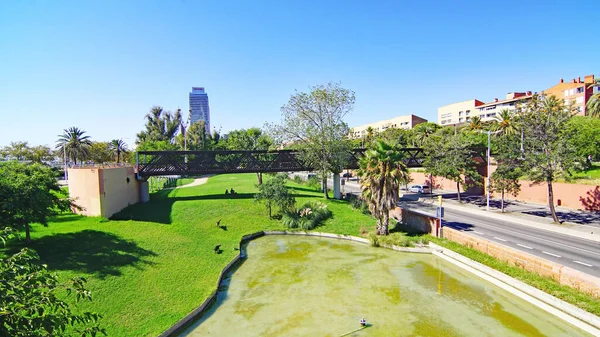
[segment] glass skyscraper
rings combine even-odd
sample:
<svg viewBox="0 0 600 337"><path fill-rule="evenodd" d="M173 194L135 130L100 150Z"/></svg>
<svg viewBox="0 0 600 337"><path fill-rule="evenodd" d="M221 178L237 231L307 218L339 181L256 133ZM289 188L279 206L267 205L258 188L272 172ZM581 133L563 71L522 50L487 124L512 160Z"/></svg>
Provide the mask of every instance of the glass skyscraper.
<svg viewBox="0 0 600 337"><path fill-rule="evenodd" d="M210 113L208 97L204 87L192 87L192 92L189 93L190 120L190 125L196 122L201 120L205 121L205 128L207 132L210 132Z"/></svg>

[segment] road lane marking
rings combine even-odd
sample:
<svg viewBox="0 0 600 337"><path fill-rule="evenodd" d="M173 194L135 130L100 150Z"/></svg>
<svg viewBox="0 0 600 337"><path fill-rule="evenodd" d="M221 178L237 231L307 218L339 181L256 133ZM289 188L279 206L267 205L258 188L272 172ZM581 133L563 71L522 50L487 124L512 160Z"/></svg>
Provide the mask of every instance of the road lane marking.
<svg viewBox="0 0 600 337"><path fill-rule="evenodd" d="M555 254L544 251L542 251L542 253L552 256L560 258L562 256Z"/></svg>
<svg viewBox="0 0 600 337"><path fill-rule="evenodd" d="M472 231L475 233L482 235L484 235L484 233L476 231Z"/></svg>
<svg viewBox="0 0 600 337"><path fill-rule="evenodd" d="M507 240L497 237L495 237L493 238L501 241L506 242Z"/></svg>
<svg viewBox="0 0 600 337"><path fill-rule="evenodd" d="M513 230L501 229L497 227L491 226L485 223L482 224L481 220L475 220L478 222L477 226L485 227L489 229L490 228L499 231L504 231L509 233L513 233L520 236L523 236L543 241L557 245L574 249L588 253L600 256L600 253L581 248L569 245L554 241L541 238L542 237L533 236ZM508 222L515 226L524 226L517 223ZM456 219L460 221L464 221L466 220L460 219ZM507 221L499 220L501 222L505 222Z"/></svg>
<svg viewBox="0 0 600 337"><path fill-rule="evenodd" d="M516 245L527 249L532 249L534 248L525 245L519 244Z"/></svg>
<svg viewBox="0 0 600 337"><path fill-rule="evenodd" d="M575 260L573 262L583 265L590 267L593 267L593 265L582 262Z"/></svg>

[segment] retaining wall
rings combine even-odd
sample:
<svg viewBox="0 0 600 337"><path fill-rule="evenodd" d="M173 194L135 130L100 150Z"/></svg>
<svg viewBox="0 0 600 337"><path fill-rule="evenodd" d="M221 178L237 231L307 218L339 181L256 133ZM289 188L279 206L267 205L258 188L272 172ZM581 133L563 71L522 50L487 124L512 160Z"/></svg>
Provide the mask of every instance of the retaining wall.
<svg viewBox="0 0 600 337"><path fill-rule="evenodd" d="M494 257L511 265L549 277L557 281L561 284L566 285L600 298L600 278L595 277L565 266L518 250L481 238L473 236L468 234L448 227L444 227L442 232L444 238L474 249Z"/></svg>
<svg viewBox="0 0 600 337"><path fill-rule="evenodd" d="M397 207L392 210L390 215L401 222L401 228L409 232L414 232L430 234L439 238L439 232L440 224L438 219L427 214L418 211L406 209L401 207Z"/></svg>

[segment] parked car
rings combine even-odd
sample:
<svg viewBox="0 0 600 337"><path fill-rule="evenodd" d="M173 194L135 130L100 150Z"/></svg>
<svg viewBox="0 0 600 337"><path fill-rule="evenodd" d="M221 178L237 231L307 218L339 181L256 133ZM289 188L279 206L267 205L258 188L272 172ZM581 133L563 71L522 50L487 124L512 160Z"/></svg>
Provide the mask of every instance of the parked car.
<svg viewBox="0 0 600 337"><path fill-rule="evenodd" d="M352 177L352 173L350 172L347 172L343 173L342 177L347 178L348 178Z"/></svg>
<svg viewBox="0 0 600 337"><path fill-rule="evenodd" d="M431 191L430 187L427 185L412 185L409 189L410 192L419 193L430 193Z"/></svg>

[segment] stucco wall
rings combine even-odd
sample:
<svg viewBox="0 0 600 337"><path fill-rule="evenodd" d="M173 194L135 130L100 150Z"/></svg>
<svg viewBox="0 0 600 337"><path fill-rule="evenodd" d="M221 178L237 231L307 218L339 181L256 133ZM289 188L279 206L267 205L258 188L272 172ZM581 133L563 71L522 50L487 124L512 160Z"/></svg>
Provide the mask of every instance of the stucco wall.
<svg viewBox="0 0 600 337"><path fill-rule="evenodd" d="M434 176L432 179L432 185L434 190L456 191L456 182L451 180L440 177ZM421 184L430 185L430 175L423 172L417 172L411 171L410 174L412 181L409 185L417 184ZM483 188L479 186L471 186L465 191L472 194L482 194ZM465 192L464 184L461 183L460 186L461 192Z"/></svg>
<svg viewBox="0 0 600 337"><path fill-rule="evenodd" d="M435 218L419 212L413 211L399 207L395 207L391 212L391 216L402 223L401 226L404 230L415 232L430 234L434 236L438 236L439 226L439 221Z"/></svg>
<svg viewBox="0 0 600 337"><path fill-rule="evenodd" d="M503 245L481 238L466 234L448 227L443 227L443 237L450 240L492 256L511 265L519 267L552 278L562 284L567 285L600 298L600 278L589 275L559 264Z"/></svg>
<svg viewBox="0 0 600 337"><path fill-rule="evenodd" d="M139 202L139 184L135 178L135 174L132 167L110 167L108 168L74 168L68 170L68 178L69 194L71 198L75 199L75 203L85 209L81 210L76 212L88 216L98 216L109 217L131 204Z"/></svg>
<svg viewBox="0 0 600 337"><path fill-rule="evenodd" d="M139 187L138 182L135 178L135 174L132 167L119 167L117 168L104 168L100 170L100 188L102 211L102 216L109 217L131 204L139 203Z"/></svg>

